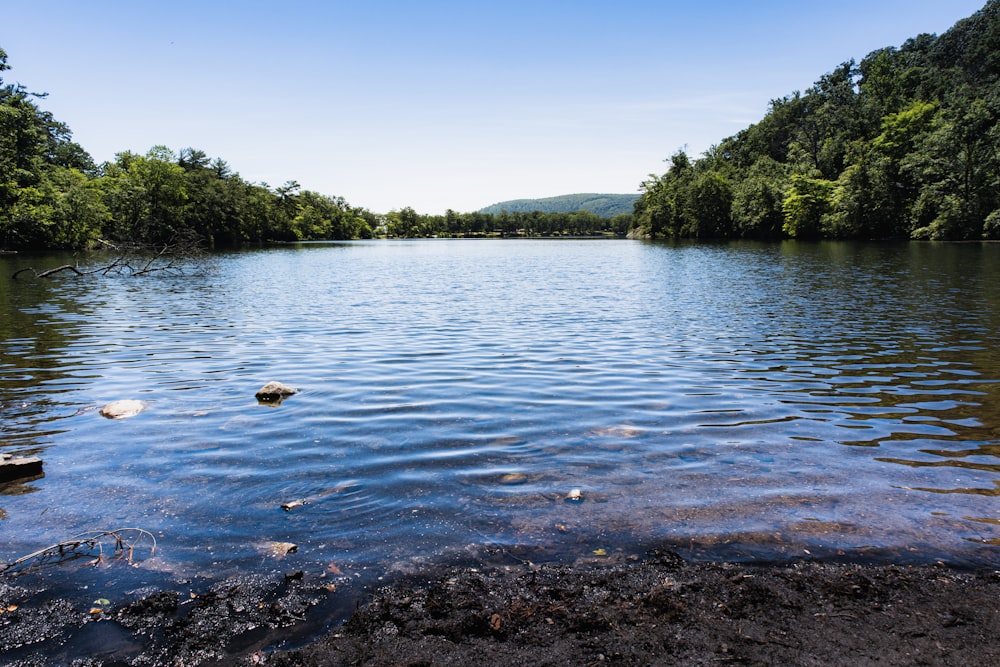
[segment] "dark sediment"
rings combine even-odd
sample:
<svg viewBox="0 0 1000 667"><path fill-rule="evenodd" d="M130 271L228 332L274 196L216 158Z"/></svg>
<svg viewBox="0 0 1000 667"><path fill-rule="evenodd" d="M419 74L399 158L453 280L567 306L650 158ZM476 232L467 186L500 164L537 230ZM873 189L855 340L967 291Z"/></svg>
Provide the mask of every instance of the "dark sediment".
<svg viewBox="0 0 1000 667"><path fill-rule="evenodd" d="M155 591L105 609L79 609L60 599L45 600L9 579L0 580L0 653L13 665L199 665L563 665L620 664L972 665L1000 663L1000 573L993 570L957 570L940 565L882 566L805 562L761 566L726 563L688 563L669 552L654 552L643 558L596 559L571 566L521 564L478 568L456 567L406 578L373 592L348 620L307 641L306 634L324 626L320 614L329 613L329 581L293 576L277 582L253 576L220 582L202 593Z"/></svg>

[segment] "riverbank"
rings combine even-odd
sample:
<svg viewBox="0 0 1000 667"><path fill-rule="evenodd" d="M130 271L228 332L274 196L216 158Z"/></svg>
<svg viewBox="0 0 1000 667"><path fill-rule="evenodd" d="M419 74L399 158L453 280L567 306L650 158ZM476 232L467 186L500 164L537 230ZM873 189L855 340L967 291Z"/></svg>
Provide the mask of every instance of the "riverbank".
<svg viewBox="0 0 1000 667"><path fill-rule="evenodd" d="M1000 664L1000 572L994 570L963 571L940 565L906 566L805 562L765 565L685 562L670 552L655 552L644 557L596 558L569 565L516 564L483 568L457 566L410 575L366 596L345 624L328 627L312 640L335 593L329 579L291 574L279 582L253 576L228 580L203 591L152 591L132 601L94 611L77 608L64 600L43 600L38 591L19 589L16 580L1 580L0 651L18 666L58 664L100 665L431 665L760 664L945 665Z"/></svg>

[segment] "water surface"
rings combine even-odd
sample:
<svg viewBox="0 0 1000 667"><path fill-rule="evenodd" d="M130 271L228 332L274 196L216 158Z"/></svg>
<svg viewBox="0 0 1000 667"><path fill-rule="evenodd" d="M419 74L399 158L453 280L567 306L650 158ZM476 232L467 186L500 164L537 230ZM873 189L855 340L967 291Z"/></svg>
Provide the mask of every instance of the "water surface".
<svg viewBox="0 0 1000 667"><path fill-rule="evenodd" d="M177 576L215 576L246 569L334 568L345 573L389 573L487 545L559 561L667 544L694 558L782 559L808 556L1000 564L1000 389L1000 247L993 245L726 244L669 246L627 241L466 241L424 240L322 244L210 256L185 265L183 273L135 278L59 275L50 280L9 279L18 267L62 262L60 258L0 257L0 452L37 453L46 461L44 479L0 487L0 560L7 561L86 530L135 526L156 534L159 549L146 565ZM147 401L145 412L125 421L103 419L96 408L123 397ZM302 390L277 407L258 404L253 393L271 379ZM279 561L266 550L269 542L295 542L299 550Z"/></svg>

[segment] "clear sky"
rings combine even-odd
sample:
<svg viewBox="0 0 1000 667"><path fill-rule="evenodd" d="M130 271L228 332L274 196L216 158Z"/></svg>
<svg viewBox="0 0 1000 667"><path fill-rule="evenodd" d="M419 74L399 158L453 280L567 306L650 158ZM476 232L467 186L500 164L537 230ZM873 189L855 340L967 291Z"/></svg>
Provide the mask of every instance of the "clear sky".
<svg viewBox="0 0 1000 667"><path fill-rule="evenodd" d="M101 163L123 150L144 153L158 143L177 151L190 146L227 161L245 180L277 186L289 180L380 213L409 206L421 213L468 212L499 201L583 192L635 192L647 174L664 172L664 160L684 146L693 157L764 116L770 100L807 88L839 64L922 33L939 34L982 7L986 0L738 0L577 0L488 2L359 0L355 2L287 0L198 1L0 0L0 43L12 68L4 78L50 94L39 104L71 127L75 139Z"/></svg>

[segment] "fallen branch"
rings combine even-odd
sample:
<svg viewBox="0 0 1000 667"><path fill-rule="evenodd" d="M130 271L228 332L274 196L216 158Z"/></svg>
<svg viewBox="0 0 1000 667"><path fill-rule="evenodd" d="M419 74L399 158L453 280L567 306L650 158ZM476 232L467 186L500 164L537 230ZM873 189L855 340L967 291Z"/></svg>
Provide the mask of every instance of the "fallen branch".
<svg viewBox="0 0 1000 667"><path fill-rule="evenodd" d="M85 275L85 273L81 271L76 267L72 265L62 265L62 266L47 270L39 273L30 267L21 269L17 271L13 274L12 278L16 280L21 273L28 272L33 273L36 278L45 278L62 271L67 270L71 271L78 275Z"/></svg>
<svg viewBox="0 0 1000 667"><path fill-rule="evenodd" d="M111 559L124 558L126 562L131 563L136 545L147 537L152 541L150 556L155 553L156 539L151 532L139 528L120 528L115 530L101 531L90 531L26 555L0 566L0 573L5 573L19 568L38 567L88 557L95 558L90 564L95 566L105 561L103 540L110 537L114 539L114 550ZM123 533L131 533L132 540L128 541L123 537Z"/></svg>
<svg viewBox="0 0 1000 667"><path fill-rule="evenodd" d="M180 261L199 254L200 250L196 239L182 236L156 247L143 244L116 244L98 238L100 245L116 253L109 263L83 271L75 265L64 265L43 271L38 271L31 267L19 269L11 277L16 280L22 273L30 273L37 279L48 278L62 271L70 271L79 276L84 276L96 274L105 275L114 274L134 277L146 275L157 272L180 272Z"/></svg>
<svg viewBox="0 0 1000 667"><path fill-rule="evenodd" d="M176 269L171 258L176 252L176 247L173 245L166 245L146 261L145 265L138 269L133 271L132 275L136 276L158 271L167 271ZM154 264L165 256L168 257L166 265L160 266Z"/></svg>

